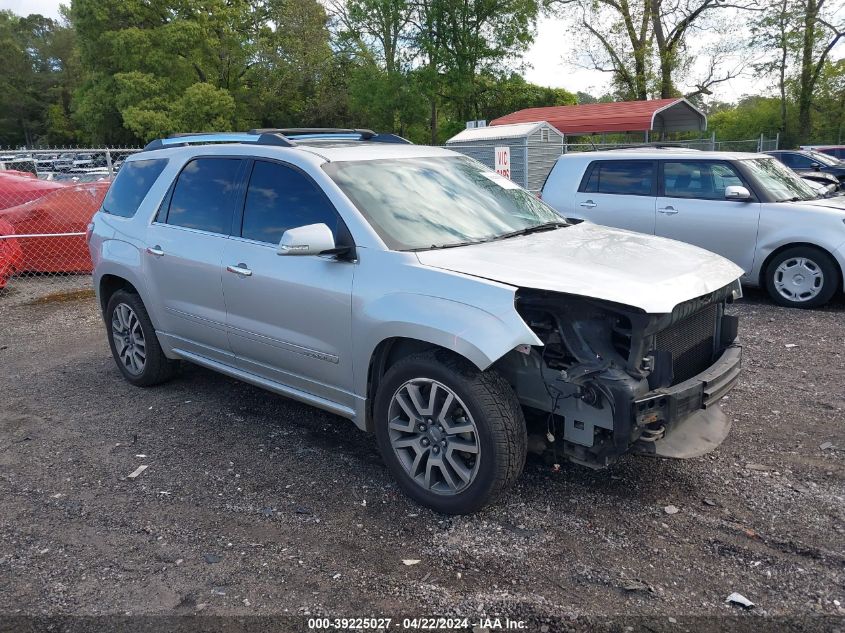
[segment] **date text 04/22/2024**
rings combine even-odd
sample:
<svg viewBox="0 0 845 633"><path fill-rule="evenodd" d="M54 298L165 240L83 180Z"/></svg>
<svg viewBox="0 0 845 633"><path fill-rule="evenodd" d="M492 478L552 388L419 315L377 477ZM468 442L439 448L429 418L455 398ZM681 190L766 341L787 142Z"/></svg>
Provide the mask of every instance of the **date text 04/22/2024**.
<svg viewBox="0 0 845 633"><path fill-rule="evenodd" d="M373 618L308 618L308 626L309 630L387 630L391 629L440 631L451 630L463 631L468 630L526 630L526 625L525 621L496 617L482 617L473 619L456 617L426 617L397 619L389 618L371 617Z"/></svg>

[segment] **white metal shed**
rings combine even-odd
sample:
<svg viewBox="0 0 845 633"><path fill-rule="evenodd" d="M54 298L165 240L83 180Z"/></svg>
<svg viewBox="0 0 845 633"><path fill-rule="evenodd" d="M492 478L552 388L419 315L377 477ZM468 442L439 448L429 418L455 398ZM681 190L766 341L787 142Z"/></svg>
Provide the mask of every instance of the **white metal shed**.
<svg viewBox="0 0 845 633"><path fill-rule="evenodd" d="M466 129L446 141L446 148L462 153L479 161L491 168L495 168L495 151L497 147L509 147L510 153L511 180L531 191L539 191L556 160L564 151L565 136L546 121L531 122Z"/></svg>

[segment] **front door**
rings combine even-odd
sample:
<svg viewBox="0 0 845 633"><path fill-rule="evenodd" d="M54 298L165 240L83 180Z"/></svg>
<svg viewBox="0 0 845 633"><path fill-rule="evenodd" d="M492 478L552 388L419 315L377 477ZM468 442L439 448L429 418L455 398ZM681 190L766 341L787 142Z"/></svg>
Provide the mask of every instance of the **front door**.
<svg viewBox="0 0 845 633"><path fill-rule="evenodd" d="M157 218L148 229L146 249L143 254L146 276L156 288L150 295L156 303L157 327L172 347L224 362L232 358L225 322L226 310L223 295L221 267L224 248L229 239L236 194L244 161L239 159L215 158L198 158L189 162L181 172L172 191L165 200Z"/></svg>
<svg viewBox="0 0 845 633"><path fill-rule="evenodd" d="M656 234L665 237L693 244L721 255L733 261L748 274L753 267L760 211L760 203L754 199L745 201L724 199L726 186L748 186L730 163L713 161L679 160L663 162L660 195L657 200Z"/></svg>
<svg viewBox="0 0 845 633"><path fill-rule="evenodd" d="M223 286L226 303L229 336L238 366L243 370L347 406L352 406L351 311L352 282L356 264L329 256L280 256L276 252L284 230L317 223L327 224L333 231L337 244L348 240L345 227L326 196L310 178L297 168L282 163L256 160L252 168L240 226L228 243L223 258Z"/></svg>

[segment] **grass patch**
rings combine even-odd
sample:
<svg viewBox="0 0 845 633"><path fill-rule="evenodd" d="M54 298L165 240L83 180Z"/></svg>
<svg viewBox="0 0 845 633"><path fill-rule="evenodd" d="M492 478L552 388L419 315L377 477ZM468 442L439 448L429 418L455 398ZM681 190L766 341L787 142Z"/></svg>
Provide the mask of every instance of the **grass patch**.
<svg viewBox="0 0 845 633"><path fill-rule="evenodd" d="M94 298L95 294L92 288L77 289L62 291L51 293L28 302L27 305L38 305L45 304L62 303Z"/></svg>

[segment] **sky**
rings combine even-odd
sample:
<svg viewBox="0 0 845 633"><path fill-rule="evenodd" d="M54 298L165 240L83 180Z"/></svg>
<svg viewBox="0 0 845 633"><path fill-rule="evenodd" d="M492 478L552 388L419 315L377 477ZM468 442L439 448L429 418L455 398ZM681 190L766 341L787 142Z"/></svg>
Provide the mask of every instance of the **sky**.
<svg viewBox="0 0 845 633"><path fill-rule="evenodd" d="M572 92L583 91L598 96L607 91L609 86L608 74L581 68L572 63L577 54L578 40L565 35L572 29L561 18L545 17L538 21L536 39L524 58L526 66L525 77L528 81L542 85L563 88ZM734 101L746 94L770 93L772 81L753 77L749 73L714 87L714 98L723 101ZM59 0L0 0L0 9L7 9L22 15L37 13L50 17L58 17Z"/></svg>

